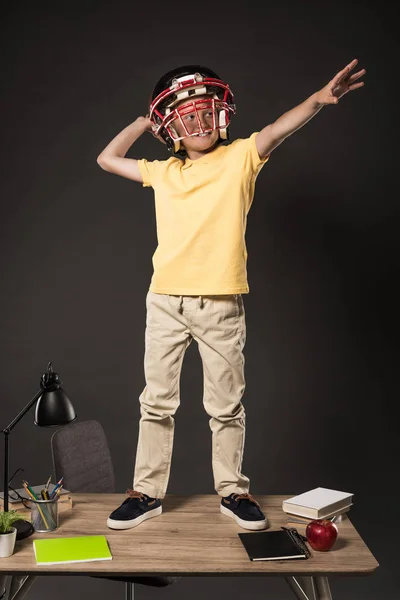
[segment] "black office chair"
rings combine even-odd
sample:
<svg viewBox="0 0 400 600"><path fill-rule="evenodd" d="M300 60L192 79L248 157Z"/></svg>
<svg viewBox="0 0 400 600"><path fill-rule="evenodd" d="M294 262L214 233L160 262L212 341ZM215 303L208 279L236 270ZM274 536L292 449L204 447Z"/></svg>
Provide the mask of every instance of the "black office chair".
<svg viewBox="0 0 400 600"><path fill-rule="evenodd" d="M80 422L73 423L55 431L51 438L51 447L54 473L56 482L63 476L63 486L71 492L82 493L115 493L115 486L114 469L108 444L105 433L100 423L94 419ZM176 582L181 577L145 576L128 577L106 576L107 579L125 582L125 599L129 600L133 599L134 583L156 587L165 587Z"/></svg>

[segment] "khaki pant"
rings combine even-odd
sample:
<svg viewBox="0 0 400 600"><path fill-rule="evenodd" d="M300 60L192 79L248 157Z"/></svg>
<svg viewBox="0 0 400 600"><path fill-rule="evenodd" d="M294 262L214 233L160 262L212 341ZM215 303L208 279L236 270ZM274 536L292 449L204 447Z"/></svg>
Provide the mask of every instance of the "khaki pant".
<svg viewBox="0 0 400 600"><path fill-rule="evenodd" d="M204 385L203 405L210 418L209 423L212 434L212 464L215 490L221 497L234 493L249 493L249 479L241 473L245 436L245 411L241 401L245 388L244 367L245 359L243 353L246 337L245 309L241 294L205 296L180 296L154 293L149 291L146 298L147 317L146 321L144 366L146 385L139 399L141 415L133 485L133 489L160 499L164 498L169 480L175 425L174 416L180 403L180 376L185 351L194 338L197 342L203 365Z"/></svg>

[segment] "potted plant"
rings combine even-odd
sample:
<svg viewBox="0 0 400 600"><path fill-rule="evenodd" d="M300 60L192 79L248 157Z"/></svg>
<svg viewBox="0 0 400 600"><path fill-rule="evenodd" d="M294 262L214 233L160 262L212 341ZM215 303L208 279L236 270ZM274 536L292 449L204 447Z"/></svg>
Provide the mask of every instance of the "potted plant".
<svg viewBox="0 0 400 600"><path fill-rule="evenodd" d="M17 530L12 524L19 519L28 520L26 516L14 510L6 512L0 512L0 558L8 557L12 555L14 551Z"/></svg>

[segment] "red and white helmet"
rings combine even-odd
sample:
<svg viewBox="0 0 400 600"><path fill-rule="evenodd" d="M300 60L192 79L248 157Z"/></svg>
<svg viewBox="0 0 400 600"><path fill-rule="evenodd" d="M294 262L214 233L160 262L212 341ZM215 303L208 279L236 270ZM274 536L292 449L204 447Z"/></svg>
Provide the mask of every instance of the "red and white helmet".
<svg viewBox="0 0 400 600"><path fill-rule="evenodd" d="M165 141L169 151L180 156L186 156L186 152L180 143L181 139L214 130L219 130L218 144L229 138L228 127L230 123L230 115L236 113L233 95L228 85L221 80L215 72L201 65L186 65L172 70L165 74L157 83L151 95L149 111L149 117L154 124L153 129L154 134L159 136ZM202 128L198 110L208 109L212 110L212 126L207 129ZM194 113L198 126L197 131L190 133L182 117L189 113ZM186 135L179 136L173 125L178 119ZM188 100L175 109L174 106L187 98ZM196 96L208 97L196 100Z"/></svg>

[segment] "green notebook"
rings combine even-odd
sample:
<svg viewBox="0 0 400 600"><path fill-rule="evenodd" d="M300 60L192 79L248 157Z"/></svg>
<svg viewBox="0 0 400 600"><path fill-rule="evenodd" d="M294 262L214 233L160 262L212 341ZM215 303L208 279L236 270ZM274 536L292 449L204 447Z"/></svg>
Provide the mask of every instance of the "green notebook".
<svg viewBox="0 0 400 600"><path fill-rule="evenodd" d="M89 535L91 536L67 537L63 537L44 539L35 539L33 543L36 561L38 565L47 565L77 562L86 562L100 560L111 560L112 556L105 535Z"/></svg>

